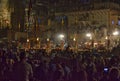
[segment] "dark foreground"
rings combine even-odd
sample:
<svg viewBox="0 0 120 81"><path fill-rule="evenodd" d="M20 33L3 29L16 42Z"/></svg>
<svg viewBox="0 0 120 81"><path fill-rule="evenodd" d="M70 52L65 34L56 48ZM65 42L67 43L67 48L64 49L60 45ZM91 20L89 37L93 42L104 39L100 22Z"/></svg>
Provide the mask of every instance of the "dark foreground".
<svg viewBox="0 0 120 81"><path fill-rule="evenodd" d="M55 50L48 54L43 50L30 50L26 52L22 51L23 52L19 51L7 50L2 50L1 48L0 53L0 81L120 81L119 71L120 67L120 56L106 52L100 52L102 53L94 52L95 53L91 52L88 51L75 53L75 52L64 50L66 51Z"/></svg>

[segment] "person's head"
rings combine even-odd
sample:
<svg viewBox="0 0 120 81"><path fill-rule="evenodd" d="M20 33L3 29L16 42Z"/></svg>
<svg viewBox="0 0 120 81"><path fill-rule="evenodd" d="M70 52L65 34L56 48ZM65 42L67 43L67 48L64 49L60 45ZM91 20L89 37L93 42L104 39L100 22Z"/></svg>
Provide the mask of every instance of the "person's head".
<svg viewBox="0 0 120 81"><path fill-rule="evenodd" d="M116 68L112 68L109 74L109 78L114 79L114 78L118 78L119 76L119 70Z"/></svg>
<svg viewBox="0 0 120 81"><path fill-rule="evenodd" d="M57 70L58 69L62 69L62 67L60 63L56 65Z"/></svg>
<svg viewBox="0 0 120 81"><path fill-rule="evenodd" d="M20 58L21 62L22 60L26 60L27 56L28 55L24 52L21 52L20 54Z"/></svg>

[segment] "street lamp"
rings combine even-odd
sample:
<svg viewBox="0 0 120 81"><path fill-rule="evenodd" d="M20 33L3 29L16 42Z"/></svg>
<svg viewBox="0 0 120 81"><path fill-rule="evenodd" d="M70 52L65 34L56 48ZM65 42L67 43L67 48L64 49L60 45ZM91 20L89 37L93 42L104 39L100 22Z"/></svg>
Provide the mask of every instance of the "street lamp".
<svg viewBox="0 0 120 81"><path fill-rule="evenodd" d="M36 40L37 40L36 46L38 46L35 48L40 48L40 40L38 36Z"/></svg>
<svg viewBox="0 0 120 81"><path fill-rule="evenodd" d="M29 39L27 39L27 42L29 42Z"/></svg>
<svg viewBox="0 0 120 81"><path fill-rule="evenodd" d="M62 34L61 34L58 36L62 41L65 36Z"/></svg>
<svg viewBox="0 0 120 81"><path fill-rule="evenodd" d="M37 36L37 41L39 41L39 38Z"/></svg>
<svg viewBox="0 0 120 81"><path fill-rule="evenodd" d="M92 34L91 33L87 33L86 36L90 38L91 40L92 38Z"/></svg>
<svg viewBox="0 0 120 81"><path fill-rule="evenodd" d="M91 33L87 33L86 36L90 38L91 42L91 46L93 49L94 45L94 41L92 37L92 34Z"/></svg>
<svg viewBox="0 0 120 81"><path fill-rule="evenodd" d="M30 41L31 40L27 39L27 49L30 49Z"/></svg>
<svg viewBox="0 0 120 81"><path fill-rule="evenodd" d="M91 33L87 33L86 35L87 37L91 37Z"/></svg>
<svg viewBox="0 0 120 81"><path fill-rule="evenodd" d="M77 46L77 42L75 36L73 39L74 49L74 51L77 51L78 47Z"/></svg>
<svg viewBox="0 0 120 81"><path fill-rule="evenodd" d="M73 41L76 41L76 38L73 38Z"/></svg>
<svg viewBox="0 0 120 81"><path fill-rule="evenodd" d="M106 36L105 38L107 41L108 37L108 36Z"/></svg>
<svg viewBox="0 0 120 81"><path fill-rule="evenodd" d="M63 34L59 34L58 37L60 43L60 47L63 51L64 48L65 40L64 41L65 35Z"/></svg>
<svg viewBox="0 0 120 81"><path fill-rule="evenodd" d="M119 35L119 32L118 31L114 31L113 34L115 36Z"/></svg>
<svg viewBox="0 0 120 81"><path fill-rule="evenodd" d="M50 41L49 37L48 39L47 37L47 41Z"/></svg>

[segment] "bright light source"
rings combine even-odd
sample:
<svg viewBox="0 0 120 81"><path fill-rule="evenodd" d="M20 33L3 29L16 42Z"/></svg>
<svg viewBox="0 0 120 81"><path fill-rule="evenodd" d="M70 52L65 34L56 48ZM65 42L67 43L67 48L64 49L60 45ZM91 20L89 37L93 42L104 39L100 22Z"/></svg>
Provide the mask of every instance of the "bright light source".
<svg viewBox="0 0 120 81"><path fill-rule="evenodd" d="M29 42L29 39L27 39L27 42Z"/></svg>
<svg viewBox="0 0 120 81"><path fill-rule="evenodd" d="M39 38L37 38L37 41L39 41Z"/></svg>
<svg viewBox="0 0 120 81"><path fill-rule="evenodd" d="M87 37L91 37L92 36L91 33L87 33L86 35Z"/></svg>
<svg viewBox="0 0 120 81"><path fill-rule="evenodd" d="M76 41L76 38L73 38L73 41Z"/></svg>
<svg viewBox="0 0 120 81"><path fill-rule="evenodd" d="M98 45L98 43L94 43L94 45Z"/></svg>
<svg viewBox="0 0 120 81"><path fill-rule="evenodd" d="M117 36L118 34L119 36L119 32L117 31L116 31L112 33L114 34L113 35Z"/></svg>
<svg viewBox="0 0 120 81"><path fill-rule="evenodd" d="M108 38L106 35L105 39L107 40Z"/></svg>
<svg viewBox="0 0 120 81"><path fill-rule="evenodd" d="M49 38L47 38L47 41L49 41Z"/></svg>
<svg viewBox="0 0 120 81"><path fill-rule="evenodd" d="M62 38L66 37L62 34L60 34L59 37L60 39L64 39Z"/></svg>

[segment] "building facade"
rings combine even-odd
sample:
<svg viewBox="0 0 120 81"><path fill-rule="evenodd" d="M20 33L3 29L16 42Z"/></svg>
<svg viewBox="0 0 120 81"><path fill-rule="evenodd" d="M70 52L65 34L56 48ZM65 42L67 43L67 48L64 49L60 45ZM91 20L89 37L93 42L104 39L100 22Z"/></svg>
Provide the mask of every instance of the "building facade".
<svg viewBox="0 0 120 81"><path fill-rule="evenodd" d="M3 29L8 27L9 25L10 27L10 21L11 23L10 18L10 13L8 9L8 0L1 0L0 5L0 29Z"/></svg>
<svg viewBox="0 0 120 81"><path fill-rule="evenodd" d="M7 5L9 2L9 10L5 10L7 7L4 9L1 8L0 10L4 10L2 11L0 12L1 16L0 17L5 18L0 20L5 20L8 21L8 22L4 24L5 26L8 25L16 32L24 32L28 34L30 38L34 37L38 38L38 36L41 40L46 41L48 38L53 41L56 42L57 40L56 36L61 33L65 34L65 41L69 42L70 43L74 41L74 38L78 43L86 41L91 41L91 39L86 37L86 33L91 33L92 35L92 39L94 39L94 42L101 42L105 43L108 40L114 41L116 38L112 33L120 28L120 1L118 0L105 0L107 1L101 0L43 0L22 0L18 1L14 0L1 0L1 3L3 7ZM2 27L3 24L2 21L0 21L0 26Z"/></svg>
<svg viewBox="0 0 120 81"><path fill-rule="evenodd" d="M59 4L62 5L63 5L63 11L58 5L54 5L58 7L58 9L55 14L56 17L62 17L64 19L62 16L66 16L68 20L67 23L68 23L64 28L65 32L67 35L69 40L71 40L75 38L79 41L77 42L85 41L89 40L85 38L85 34L89 32L90 33L92 34L92 39L94 39L94 42L102 42L104 43L109 40L112 42L115 38L116 39L114 35L113 34L114 31L119 30L120 24L119 16L120 12L120 4L119 0L114 1L112 0L106 1L98 0L94 1L90 0L80 0L81 2L79 5L78 2L73 2L73 4L71 0L71 4L72 5L74 6L66 6L69 5L71 5L66 3L64 4ZM56 30L60 28L56 27L57 28ZM67 4L68 5L64 5L66 4ZM77 33L77 38L76 36ZM69 2L70 3L70 0Z"/></svg>

